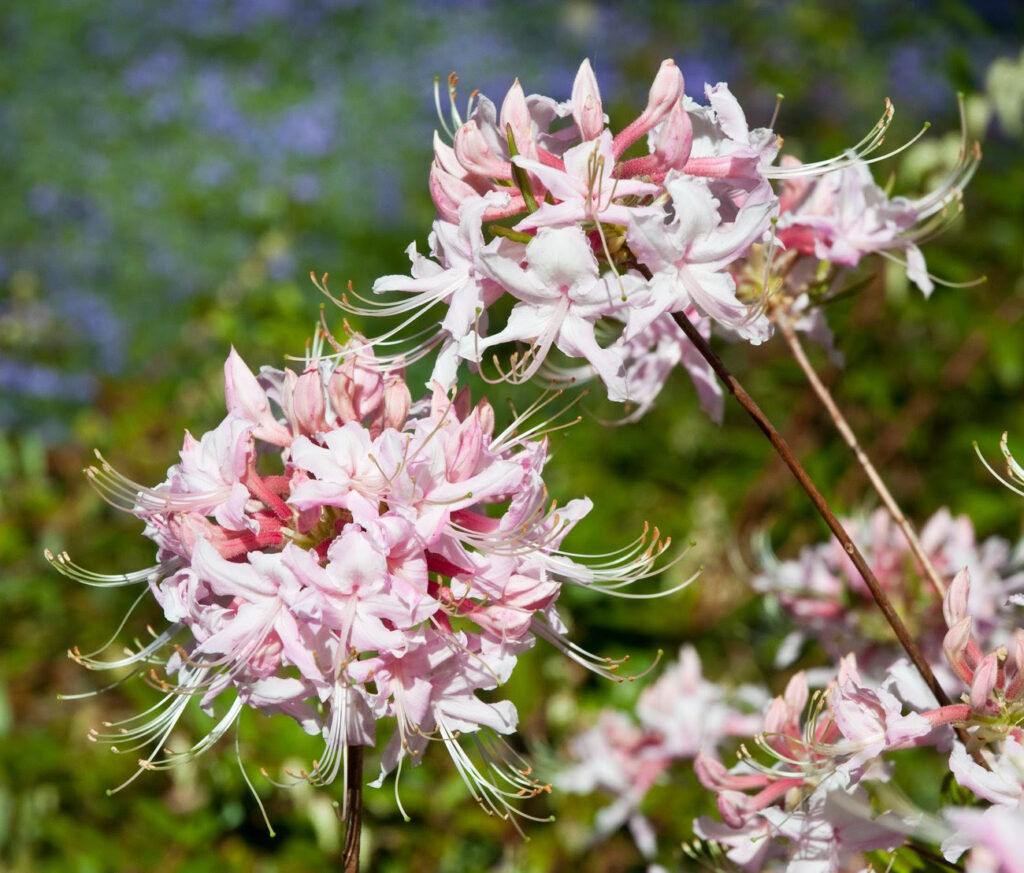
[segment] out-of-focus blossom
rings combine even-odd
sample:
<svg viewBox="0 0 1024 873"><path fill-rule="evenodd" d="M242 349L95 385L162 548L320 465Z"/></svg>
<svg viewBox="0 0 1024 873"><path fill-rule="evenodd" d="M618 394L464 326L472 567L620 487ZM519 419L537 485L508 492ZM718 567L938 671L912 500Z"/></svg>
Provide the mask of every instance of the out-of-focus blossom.
<svg viewBox="0 0 1024 873"><path fill-rule="evenodd" d="M956 831L942 845L947 861L956 862L964 852L968 852L964 865L965 873L1024 873L1024 854L1020 850L1020 836L1024 821L1024 810L1020 807L994 806L987 809L965 808L954 808L945 810L945 817Z"/></svg>
<svg viewBox="0 0 1024 873"><path fill-rule="evenodd" d="M542 473L549 453L541 424L495 432L493 409L484 401L472 407L466 390L453 395L438 389L413 405L401 373L382 369L361 338L327 356L315 345L302 372L264 368L257 377L233 350L225 365L227 417L199 440L186 433L180 459L161 484L151 489L130 481L104 462L88 471L93 484L112 504L141 518L158 548L156 566L116 577L87 572L63 556L48 556L59 570L90 585L147 584L171 626L113 662L72 650L72 658L91 669L127 669L142 673L163 662L169 678L157 680L166 695L153 709L92 734L139 758L140 770L170 766L203 752L233 725L243 707L288 715L325 741L324 752L305 779L329 783L346 764L348 746L374 744L377 722L388 717L396 726L383 755L381 778L409 758L415 764L432 737L445 743L472 791L486 809L508 818L513 800L546 790L512 749L496 738L475 742L485 766L477 768L458 739L484 729L501 736L515 730L517 713L509 700L484 701L477 694L505 683L519 655L541 635L584 663L586 654L567 643L554 605L563 582L600 587L646 576L667 543L644 535L614 559L593 569L559 550L562 540L591 507L587 499L549 506ZM188 750L168 751L167 742L192 698L215 720L208 734Z"/></svg>
<svg viewBox="0 0 1024 873"><path fill-rule="evenodd" d="M944 185L925 198L890 197L874 182L867 164L860 161L818 178L801 180L782 195L783 210L777 224L778 240L787 250L814 256L817 260L845 266L855 266L867 255L880 252L902 259L910 279L928 297L935 287L926 270L924 258L916 243L934 233L937 226L949 218L947 211L969 179L976 162L968 162L966 153L963 163Z"/></svg>
<svg viewBox="0 0 1024 873"><path fill-rule="evenodd" d="M763 698L755 689L747 687L732 692L703 678L698 652L688 645L681 648L678 661L668 667L660 678L642 692L636 707L636 721L615 710L603 710L594 726L571 740L567 754L577 763L562 772L556 782L561 789L582 793L599 792L613 796L613 803L599 812L596 821L597 836L605 836L626 823L644 858L653 859L657 849L652 827L640 808L649 789L670 766L679 761L693 759L701 750L712 751L728 736L746 736L755 731L761 719L747 712L761 703Z"/></svg>
<svg viewBox="0 0 1024 873"><path fill-rule="evenodd" d="M834 658L850 650L857 654L858 662L870 675L881 678L899 655L888 628L881 620L865 583L838 542L831 539L827 543L803 548L795 560L779 562L769 554L765 559L765 571L754 579L755 589L775 596L797 625L797 641L812 637ZM936 571L948 581L965 566L971 578L969 611L974 618L976 632L987 646L1009 642L1013 626L1002 604L1024 585L1024 568L1007 541L993 536L978 543L970 520L941 508L921 529L921 542ZM843 520L844 527L858 546L891 602L908 623L912 634L947 689L954 692L960 683L951 673L942 648L947 629L939 596L929 587L900 530L885 509L878 509L869 516Z"/></svg>

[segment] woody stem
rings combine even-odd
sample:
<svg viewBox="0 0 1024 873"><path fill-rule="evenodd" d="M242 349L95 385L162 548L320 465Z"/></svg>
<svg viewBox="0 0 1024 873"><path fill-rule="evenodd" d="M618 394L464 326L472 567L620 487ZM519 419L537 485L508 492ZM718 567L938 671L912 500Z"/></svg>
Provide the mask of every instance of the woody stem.
<svg viewBox="0 0 1024 873"><path fill-rule="evenodd" d="M782 311L774 315L774 320L815 393L832 420L841 436L850 448L885 507L899 528L940 599L945 595L946 585L929 558L916 532L859 443L852 429L835 402L833 397L812 366L787 316Z"/></svg>
<svg viewBox="0 0 1024 873"><path fill-rule="evenodd" d="M763 433L811 500L818 512L842 546L869 589L873 598L895 634L899 642L941 706L952 705L950 700L938 682L930 666L892 605L874 574L861 553L846 532L822 495L784 439L684 313L674 313L673 318L689 339L713 369L718 377Z"/></svg>
<svg viewBox="0 0 1024 873"><path fill-rule="evenodd" d="M347 760L345 770L345 840L342 855L343 873L359 873L359 865L362 807L363 749L362 745L349 745L346 750Z"/></svg>

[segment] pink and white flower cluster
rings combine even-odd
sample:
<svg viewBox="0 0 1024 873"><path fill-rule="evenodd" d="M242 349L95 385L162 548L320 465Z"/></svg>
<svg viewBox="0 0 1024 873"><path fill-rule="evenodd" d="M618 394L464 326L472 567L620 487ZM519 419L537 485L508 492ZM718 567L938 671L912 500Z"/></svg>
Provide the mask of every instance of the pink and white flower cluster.
<svg viewBox="0 0 1024 873"><path fill-rule="evenodd" d="M722 823L706 817L695 821L695 833L726 847L729 859L747 871L761 870L768 866L789 871L825 871L860 868L850 866L861 852L901 846L908 828L897 816L872 814L867 784L887 781L890 773L881 756L887 752L949 740L945 712L903 713L903 704L891 691L892 680L873 688L862 680L853 655L841 659L837 678L823 694L811 696L804 672L793 675L783 694L772 701L765 711L763 728L754 741L768 764L744 750L737 765L728 770L717 758L703 753L696 761L696 772L703 785L716 793Z"/></svg>
<svg viewBox="0 0 1024 873"><path fill-rule="evenodd" d="M707 338L714 324L728 336L759 344L771 334L767 303L779 288L773 274L789 275L798 260L854 265L867 253L903 251L913 279L927 291L931 287L916 242L935 229L930 219L956 197L973 164L927 198L891 200L873 181L861 157L880 146L892 109L855 151L808 166L790 159L774 166L781 140L769 128L749 128L743 109L724 83L705 86L706 106L685 95L683 75L671 60L663 61L644 110L620 131L609 128L597 82L588 60L580 66L569 101L529 94L515 81L499 108L487 98L473 94L465 121L455 107L454 76L449 84L452 128L441 118L452 145L435 136L429 188L437 209L427 257L410 245L411 276L387 275L374 282L374 293L397 292L404 296L390 304L344 295L339 302L348 312L363 316L402 316L402 322L375 341L398 343L407 361L437 351L432 378L447 386L454 383L460 362L489 371L492 359L498 378L521 383L538 373L563 380L600 376L611 400L634 405L633 418L648 409L670 373L679 364L691 374L705 410L718 418L722 396L709 368L678 327L677 319L689 318ZM510 342L526 347L503 363L495 349ZM553 348L564 355L558 366L547 360ZM771 183L784 181L780 199Z"/></svg>
<svg viewBox="0 0 1024 873"><path fill-rule="evenodd" d="M528 345L526 353L514 356L507 371L495 360L501 376L519 383L541 370L552 348L586 363L584 369L601 377L612 400L648 406L672 367L681 363L695 375L706 405L716 411L721 403L705 363L691 352L672 315L690 318L707 334L712 320L756 343L767 337L770 328L763 316L739 300L728 267L767 234L778 204L764 171L776 155L777 139L768 129L749 130L741 108L724 83L705 89L710 104L702 107L686 96L681 72L671 60L663 62L642 113L618 133L608 128L597 83L588 61L581 65L568 102L525 93L515 82L498 110L486 97L478 98L464 122L453 108L452 146L435 137L430 189L438 211L426 258L411 248L412 276L384 276L374 284L374 292L399 291L408 296L396 303L360 305L344 300L348 310L362 314L411 314L404 326L421 320L436 303L447 307L439 327L424 329L407 358L438 349L434 378L446 385L454 380L459 361L483 368L497 345L516 342ZM506 317L495 313L494 304L508 296L513 305ZM634 145L646 141L647 154L630 158Z"/></svg>
<svg viewBox="0 0 1024 873"><path fill-rule="evenodd" d="M803 642L811 637L834 659L854 651L863 670L880 679L899 653L888 627L882 623L865 583L839 542L832 539L824 543L803 548L796 559L780 562L769 553L764 556L765 570L752 581L756 590L775 597L797 628L782 647L779 660L783 667L795 659ZM978 542L969 517L954 516L943 507L924 524L920 537L924 550L937 573L948 582L964 567L972 578L970 607L977 631L986 642L1001 643L1009 640L1013 619L1002 607L1010 596L1024 587L1024 554L1001 537L991 537ZM917 643L950 692L959 686L943 654L943 640L947 631L940 598L929 584L899 528L885 509L841 521L863 554L890 601L907 620Z"/></svg>
<svg viewBox="0 0 1024 873"><path fill-rule="evenodd" d="M753 713L764 703L764 694L750 685L731 692L703 678L700 657L691 645L682 646L677 662L669 666L657 681L643 690L636 706L636 721L617 710L603 709L593 727L570 740L568 755L576 763L562 772L555 782L560 789L581 793L599 792L614 797L613 803L599 812L596 819L597 836L605 836L626 823L637 846L646 859L653 859L658 848L653 827L640 808L651 787L677 762L694 759L699 753L715 750L726 738L748 736L756 730L760 720Z"/></svg>
<svg viewBox="0 0 1024 873"><path fill-rule="evenodd" d="M163 767L200 753L231 727L244 706L289 715L326 744L308 779L329 783L343 766L348 746L374 743L377 722L393 718L395 729L383 754L381 777L410 757L415 762L431 737L444 742L482 805L507 816L508 800L545 790L513 752L495 741L478 743L486 764L501 772L494 780L478 770L458 743L459 736L487 728L498 735L513 732L518 717L511 701L486 702L477 695L506 681L519 655L541 635L570 652L554 605L564 581L591 586L643 577L666 544L646 536L594 571L558 550L563 539L591 506L585 499L550 505L542 474L549 455L542 425L515 423L496 434L493 409L484 400L472 407L467 390L452 396L438 389L413 405L401 373L385 372L359 338L337 356L311 356L302 372L264 368L257 378L233 350L225 365L227 417L199 440L186 433L180 459L160 485L148 489L121 476L105 463L88 471L96 487L113 503L146 521L146 535L158 543L157 566L119 578L89 574L63 556L51 559L68 574L96 585L146 582L171 625L139 650L113 663L74 653L88 667L145 669L162 661L175 682L160 681L167 695L159 705L94 737L116 742L122 752L142 748L141 768ZM191 697L217 719L209 735L186 752L166 752L167 742Z"/></svg>

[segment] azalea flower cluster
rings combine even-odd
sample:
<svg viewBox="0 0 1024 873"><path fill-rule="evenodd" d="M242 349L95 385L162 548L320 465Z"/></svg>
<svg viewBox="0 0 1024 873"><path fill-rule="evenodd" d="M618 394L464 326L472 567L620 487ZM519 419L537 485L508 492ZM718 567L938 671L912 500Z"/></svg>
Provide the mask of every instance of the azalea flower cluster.
<svg viewBox="0 0 1024 873"><path fill-rule="evenodd" d="M590 62L580 65L569 101L529 95L515 82L498 109L488 98L474 94L464 119L455 106L455 81L450 79L451 125L441 118L452 144L435 135L429 188L437 210L427 258L410 245L411 276L383 276L373 284L374 293L401 292L400 298L387 302L359 297L351 290L337 302L358 316L402 316L402 322L374 342L399 345L396 357L409 360L436 352L433 378L446 386L455 382L460 361L478 370L495 370L497 378L519 383L536 375L567 380L599 375L611 400L632 404L631 419L648 409L672 370L680 365L690 373L706 411L719 418L723 398L708 365L681 331L677 319L689 318L706 338L713 327L731 337L759 344L771 334L770 298L781 289L780 277L803 275L794 262L829 262L852 267L870 252L903 253L912 279L928 292L930 285L917 242L935 230L934 216L943 215L974 167L967 158L941 188L922 199L890 198L875 185L862 158L879 147L892 114L891 105L871 135L841 157L804 166L790 158L776 165L781 139L769 128L750 128L740 105L724 83L705 86L706 106L685 95L683 75L671 60L665 60L655 78L643 112L619 131L610 129ZM793 279L779 299L796 312L804 309L806 281ZM503 363L494 351L508 342L526 347ZM821 331L821 320L805 316L797 327ZM548 360L552 348L564 355L560 365Z"/></svg>
<svg viewBox="0 0 1024 873"><path fill-rule="evenodd" d="M722 763L719 749L752 721L729 710L725 690L702 679L694 652L681 652L689 694L685 705L676 687L662 719L652 722L642 698L639 729L620 712L605 711L594 728L573 740L569 748L582 762L566 775L569 787L613 793L617 801L598 816L597 833L604 834L626 821L641 853L653 863L658 847L641 805L648 788L679 758L693 757L698 780L715 795L721 820L701 816L692 824L699 841L686 848L694 857L747 870L824 871L865 868L864 853L895 850L914 837L913 852L934 843L952 865L963 856L969 873L1020 869L1010 836L1024 826L1024 629L1017 606L1024 606L1019 560L1013 560L1008 542L994 538L977 544L969 521L941 509L921 531L927 554L946 583L942 599L924 583L892 521L881 513L847 524L893 602L917 622L913 630L953 703L941 704L909 662L871 630L868 611L859 606L862 585L842 548L829 544L804 549L797 561L776 562L756 586L775 595L798 626L805 628L827 654L849 642L858 650L838 657L839 669L813 693L825 670L801 671L791 676L783 694L769 702L732 768ZM915 807L891 782L894 754L913 747L932 747L937 772L949 772L975 805L946 807L937 816ZM1024 471L1010 453L1005 435L1001 444L1008 465L1004 484L1023 495ZM663 700L659 687L673 681L668 674L648 691ZM677 752L668 751L661 737L676 737ZM859 663L862 653L872 665L863 675Z"/></svg>
<svg viewBox="0 0 1024 873"><path fill-rule="evenodd" d="M746 754L729 772L715 759L703 756L696 762L700 781L716 792L723 823L702 819L695 823L695 832L728 848L727 857L746 869L759 871L772 857L784 860L787 870L835 869L851 862L860 852L900 847L911 834L929 841L942 836L942 852L950 863L958 860L967 848L982 846L968 858L967 871L1017 869L1004 838L1011 816L1019 829L1024 791L1020 725L1024 707L1024 632L1018 616L1003 614L1004 623L1015 623L1010 646L1001 645L985 650L975 632L970 574L965 568L955 575L941 603L946 632L942 645L948 668L959 680L952 704L941 707L905 659L897 659L889 667L885 681L874 688L860 678L853 654L842 659L837 680L808 707L808 689L805 674L793 676L784 694L766 710L764 729L755 742L773 761L767 766ZM959 784L990 808L946 809L940 822L904 801L879 816L872 790L892 777L888 753L921 745L933 746Z"/></svg>
<svg viewBox="0 0 1024 873"><path fill-rule="evenodd" d="M935 741L933 728L944 723L943 713L903 714L901 701L885 686L871 688L862 681L853 655L841 660L837 679L810 703L806 674L793 675L782 695L774 699L765 710L763 728L755 740L760 751L770 763L764 763L744 748L738 764L728 771L714 755L702 754L695 763L701 784L715 792L723 822L703 817L695 822L695 833L729 848L726 856L745 870L762 870L770 860L785 859L787 870L834 870L847 868L853 858L863 851L894 848L904 841L903 825L899 820L876 819L870 814L869 796L863 782L887 780L889 772L878 761L882 753Z"/></svg>
<svg viewBox="0 0 1024 873"><path fill-rule="evenodd" d="M147 671L162 663L169 678L156 681L166 696L150 710L92 735L126 752L142 749L140 769L155 769L187 760L208 748L233 725L244 707L288 715L325 742L324 753L304 779L330 783L344 765L349 746L374 744L377 722L393 718L396 727L383 754L380 777L419 755L431 738L444 742L477 799L490 811L507 817L510 800L547 790L499 736L513 732L518 717L511 701L484 702L477 694L505 683L519 655L542 636L582 662L589 657L566 641L555 605L562 583L617 587L647 574L667 543L646 534L593 569L560 550L561 541L591 507L587 499L550 504L542 473L549 456L544 424L515 423L496 433L493 411L485 400L472 407L467 390L451 395L439 389L414 404L401 373L383 371L359 337L336 355L311 354L302 372L264 368L257 378L233 350L224 367L228 414L216 428L197 439L186 433L180 460L153 489L127 479L105 462L87 472L107 500L141 519L158 548L156 566L120 577L85 572L65 555L50 558L65 573L93 585L147 584L171 626L123 658L112 661L72 652L88 668ZM217 720L207 736L186 751L166 751L178 721L192 699ZM480 770L458 741L483 729L492 737L474 742L486 766ZM617 665L593 658L589 666L609 674Z"/></svg>
<svg viewBox="0 0 1024 873"><path fill-rule="evenodd" d="M979 154L963 145L959 163L936 190L922 198L891 197L874 183L867 165L893 117L891 105L868 137L841 156L808 165L779 154L781 139L769 128L753 128L725 83L704 86L705 106L686 95L681 71L664 60L641 113L621 129L610 128L594 73L585 60L564 103L512 86L500 106L475 93L462 117L450 79L451 125L435 137L429 187L437 212L426 256L410 245L411 274L380 277L368 299L350 289L336 301L350 316L398 319L373 340L353 333L342 346L324 328L299 370L264 368L256 376L233 350L224 366L227 417L199 440L186 433L179 460L155 488L133 482L102 460L87 473L108 501L142 520L158 551L154 567L113 577L84 570L64 554L48 557L65 574L92 585L145 584L170 626L115 661L71 651L84 666L146 675L165 695L152 709L92 734L139 756L140 772L190 760L232 729L245 707L290 717L325 743L322 756L296 778L326 784L347 768L349 748L373 744L382 719L395 725L382 755L380 780L439 740L483 808L504 818L525 814L513 802L549 790L504 740L518 722L514 704L489 694L508 679L518 658L539 636L598 673L613 677L619 664L590 655L566 640L556 604L562 584L618 590L652 573L667 544L654 529L592 562L562 549L563 540L591 508L588 499L552 504L543 480L551 422L532 423L551 395L500 431L487 401L475 405L457 383L463 364L488 381L524 382L539 375L559 383L599 376L610 400L629 404L627 419L643 415L677 365L687 370L708 413L721 415L722 395L713 370L683 329L759 344L777 323L810 332L830 348L832 339L815 305L836 290L842 271L877 253L898 261L926 296L933 286L918 245L950 220ZM694 831L743 869L836 870L855 863L861 852L899 847L918 825L902 810L878 815L878 787L890 777L888 755L911 747L932 745L961 785L993 808L953 810L943 821L947 857L1016 825L1024 808L1024 631L1004 603L1024 598L1024 559L1001 539L977 542L970 522L940 510L920 537L945 595L926 587L901 533L883 512L846 524L954 702L943 706L896 654L848 554L835 542L805 549L796 561L773 561L753 586L774 596L799 625L779 654L778 666L790 666L810 638L839 663L824 691L810 694L818 677L798 672L780 697L708 683L692 647L640 697L635 720L608 711L570 746L577 763L560 780L570 791L602 790L615 798L597 819L600 834L627 823L644 857L654 860L658 842L640 804L673 762L693 759L701 784L715 793L722 821L700 818ZM170 751L179 720L193 699L215 721L207 736L183 751ZM404 366L434 355L428 394L414 403L404 378ZM717 755L725 740L753 734L758 756L744 746L731 769ZM1004 442L1012 488L1024 482Z"/></svg>
<svg viewBox="0 0 1024 873"><path fill-rule="evenodd" d="M880 616L863 579L838 541L831 540L803 548L795 560L779 561L766 549L763 555L764 571L753 579L754 588L774 599L794 622L795 628L780 648L776 662L783 668L794 662L807 640L812 639L833 659L853 651L862 670L879 680L898 655L898 646ZM970 607L978 633L990 644L1007 643L1012 631L1012 618L1001 608L1012 595L1024 588L1024 541L1014 546L998 536L978 542L970 519L963 515L955 517L943 507L924 523L919 537L932 566L946 584L964 567L972 577ZM952 693L958 685L943 654L942 643L946 630L940 600L911 551L905 538L887 510L880 508L867 515L842 520L843 525L862 552L889 599L910 624L911 632L945 687Z"/></svg>
<svg viewBox="0 0 1024 873"><path fill-rule="evenodd" d="M567 752L574 765L563 770L555 782L559 789L580 793L600 792L613 797L613 803L599 812L595 821L597 837L607 836L625 823L642 854L650 861L657 853L657 841L653 827L640 808L648 792L673 765L718 747L726 738L747 736L757 730L759 720L754 714L764 702L763 692L750 685L731 692L703 678L700 657L691 645L682 646L677 661L666 668L661 677L641 692L633 720L617 709L603 709L593 727L570 740Z"/></svg>

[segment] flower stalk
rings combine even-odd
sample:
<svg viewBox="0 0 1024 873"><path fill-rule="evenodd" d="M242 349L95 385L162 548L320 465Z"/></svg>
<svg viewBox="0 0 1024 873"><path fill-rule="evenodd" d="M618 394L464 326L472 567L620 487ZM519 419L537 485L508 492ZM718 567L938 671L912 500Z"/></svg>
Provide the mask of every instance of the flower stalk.
<svg viewBox="0 0 1024 873"><path fill-rule="evenodd" d="M673 318L725 386L759 427L811 500L815 507L844 549L871 592L872 596L903 648L928 687L942 706L951 705L951 700L938 682L930 666L891 603L871 569L785 440L696 328L685 315L673 312Z"/></svg>
<svg viewBox="0 0 1024 873"><path fill-rule="evenodd" d="M914 528L901 509L878 472L860 445L855 434L829 391L811 364L786 314L777 310L773 318L814 392L832 420L837 430L851 450L870 483L906 540L912 552L922 568L928 580L940 598L944 596L947 586L927 554Z"/></svg>
<svg viewBox="0 0 1024 873"><path fill-rule="evenodd" d="M345 794L345 838L342 856L342 873L359 873L362 808L363 758L363 745L349 745L347 749L347 760Z"/></svg>

